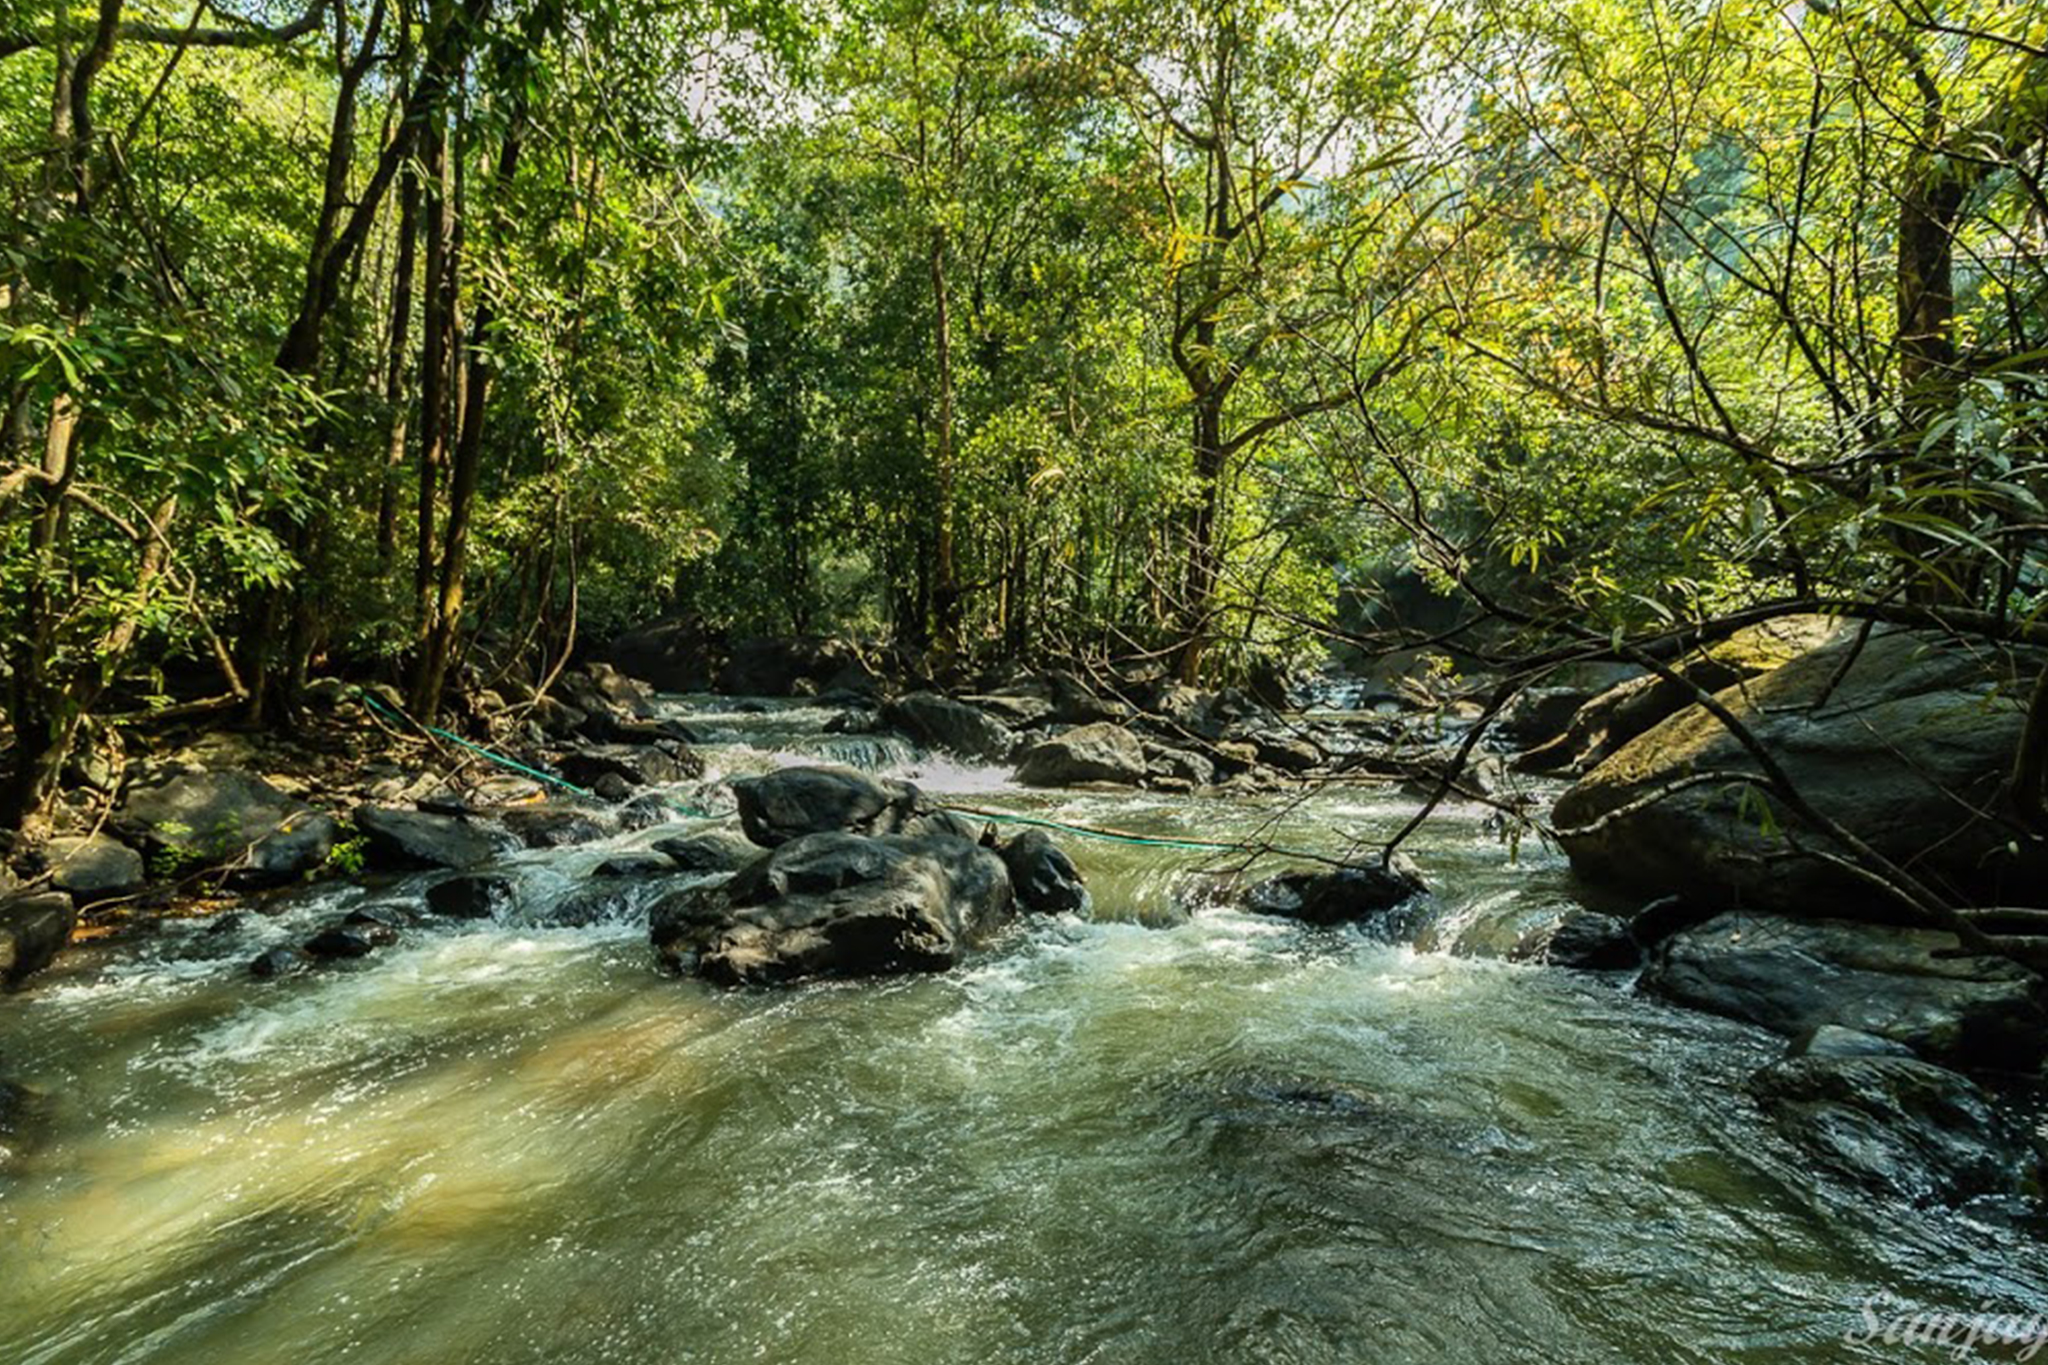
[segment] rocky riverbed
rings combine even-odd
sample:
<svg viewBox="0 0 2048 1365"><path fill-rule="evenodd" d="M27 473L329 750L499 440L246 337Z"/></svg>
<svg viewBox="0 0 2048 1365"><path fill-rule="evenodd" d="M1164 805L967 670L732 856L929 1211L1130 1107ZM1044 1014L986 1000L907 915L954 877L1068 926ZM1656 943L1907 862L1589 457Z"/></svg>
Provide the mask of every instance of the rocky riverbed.
<svg viewBox="0 0 2048 1365"><path fill-rule="evenodd" d="M659 1301L720 1347L816 1356L883 1292L795 1274L776 1229L813 1264L887 1276L934 1354L1020 1359L1002 1333L1148 1356L1214 1341L1311 1360L1369 1338L1398 1360L1493 1359L1517 1341L1572 1359L1728 1359L1855 1359L1858 1294L1906 1287L1935 1306L1994 1281L2027 1302L2039 1165L2035 1080L2048 1034L2036 978L1936 931L1857 918L1855 904L1755 905L1702 876L1684 894L1583 868L1522 822L1568 791L1544 752L1617 708L1604 688L1527 699L1391 866L1372 854L1435 791L1474 708L1333 690L1298 712L1159 684L1126 700L1059 679L1022 678L948 696L668 697L603 668L572 678L573 709L531 708L489 738L543 781L458 753L411 749L382 776L340 755L328 769L211 741L166 755L5 910L14 995L0 1027L0 1217L17 1250L43 1248L4 1302L9 1359L88 1360L109 1340L179 1361L249 1342L276 1285L284 1336L325 1359L338 1295L387 1343L417 1284L468 1285L504 1322L451 1313L427 1338L477 1343L514 1324L567 1360L605 1340L651 1351ZM1581 755L1561 813L1689 742L1683 696ZM1834 660L1828 704L1851 716L1897 702L1945 717L1958 685L1882 652L1877 694ZM515 1308L543 1283L580 1286L558 1333ZM1436 1293L1462 1305L1458 1340L1428 1326ZM996 1286L987 1319L961 1317L969 1285ZM337 699L333 733L383 733ZM1106 1317L1108 1285L1142 1307ZM1632 1265L1630 1296L1595 1290ZM1153 1272L1195 1266L1193 1289ZM131 1247L115 1224L158 1229Z"/></svg>

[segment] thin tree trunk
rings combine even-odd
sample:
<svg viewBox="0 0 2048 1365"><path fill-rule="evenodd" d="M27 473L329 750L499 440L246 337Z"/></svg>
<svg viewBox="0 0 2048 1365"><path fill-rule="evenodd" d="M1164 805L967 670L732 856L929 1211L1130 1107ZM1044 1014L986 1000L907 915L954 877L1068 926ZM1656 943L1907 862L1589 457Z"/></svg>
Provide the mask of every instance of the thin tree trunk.
<svg viewBox="0 0 2048 1365"><path fill-rule="evenodd" d="M420 380L420 430L415 552L416 637L424 645L434 626L432 590L435 564L435 505L441 467L446 462L449 406L447 397L455 281L452 184L445 127L437 124L425 148L426 210L426 246L424 268L424 309Z"/></svg>
<svg viewBox="0 0 2048 1365"><path fill-rule="evenodd" d="M956 652L961 646L961 596L957 575L954 522L955 473L954 440L954 390L950 309L946 266L947 246L944 228L932 229L928 264L934 303L934 340L938 377L938 399L935 472L937 506L934 540L933 606L937 639L943 648Z"/></svg>
<svg viewBox="0 0 2048 1365"><path fill-rule="evenodd" d="M380 488L377 539L378 566L388 570L397 552L397 495L406 453L408 420L406 406L412 296L421 191L417 172L408 167L402 182L399 213L397 258L392 287L388 353L384 388L389 417L385 471Z"/></svg>

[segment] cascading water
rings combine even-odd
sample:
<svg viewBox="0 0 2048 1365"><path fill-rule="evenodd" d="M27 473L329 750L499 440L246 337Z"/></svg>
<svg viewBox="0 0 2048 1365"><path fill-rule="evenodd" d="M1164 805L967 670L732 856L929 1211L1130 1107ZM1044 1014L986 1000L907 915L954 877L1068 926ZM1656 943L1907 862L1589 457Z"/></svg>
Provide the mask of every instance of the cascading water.
<svg viewBox="0 0 2048 1365"><path fill-rule="evenodd" d="M656 976L630 884L588 907L593 865L672 829L514 859L515 906L496 920L423 927L364 963L270 984L247 977L248 958L357 906L416 902L422 879L306 891L232 923L198 921L72 960L0 1010L0 1070L48 1095L43 1138L19 1172L0 1177L0 1360L27 1365L260 1362L1093 1361L1683 1362L1950 1359L1868 1340L1866 1302L2013 1309L2041 1302L2048 1279L2027 1233L1963 1214L1890 1207L1819 1179L1742 1097L1740 1080L1778 1049L1752 1030L1644 1002L1599 979L1457 957L1212 907L1213 854L1068 839L1093 888L1093 916L1028 923L963 970L940 976L734 994ZM718 776L828 757L893 770L976 806L1209 840L1251 836L1332 852L1399 826L1415 803L1392 789L1331 788L1270 823L1275 801L1016 790L999 770L938 762L872 736L822 734L825 706L716 711L702 702L684 709ZM1527 844L1513 858L1478 810L1451 808L1413 846L1436 883L1435 939L1474 919L1539 913L1573 895L1560 860Z"/></svg>

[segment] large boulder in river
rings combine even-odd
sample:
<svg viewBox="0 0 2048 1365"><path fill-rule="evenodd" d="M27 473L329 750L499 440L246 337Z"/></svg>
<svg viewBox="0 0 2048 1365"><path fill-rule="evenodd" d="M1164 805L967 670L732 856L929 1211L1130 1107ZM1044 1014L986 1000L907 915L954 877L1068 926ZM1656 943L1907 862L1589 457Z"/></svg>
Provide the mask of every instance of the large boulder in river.
<svg viewBox="0 0 2048 1365"><path fill-rule="evenodd" d="M869 837L823 832L798 838L761 857L720 887L688 889L655 905L650 912L650 934L663 961L725 985L773 984L818 977L868 976L943 969L1008 918L1014 906L1011 882L1000 857L973 843L943 835Z"/></svg>
<svg viewBox="0 0 2048 1365"><path fill-rule="evenodd" d="M60 891L10 895L0 899L0 984L13 986L49 965L68 942L78 920L70 897Z"/></svg>
<svg viewBox="0 0 2048 1365"><path fill-rule="evenodd" d="M516 847L518 842L508 833L477 825L461 817L363 805L356 810L352 820L366 841L369 864L380 870L467 870L492 860Z"/></svg>
<svg viewBox="0 0 2048 1365"><path fill-rule="evenodd" d="M1030 912L1047 914L1080 913L1088 906L1089 896L1081 875L1071 859L1043 829L1029 829L999 847L998 853L1007 868L1018 904Z"/></svg>
<svg viewBox="0 0 2048 1365"><path fill-rule="evenodd" d="M1285 872L1252 886L1244 897L1244 907L1254 913L1292 919L1319 926L1368 921L1399 906L1427 890L1427 884L1411 860L1397 853L1390 862L1362 864L1321 870Z"/></svg>
<svg viewBox="0 0 2048 1365"><path fill-rule="evenodd" d="M732 645L728 659L716 674L715 691L732 695L788 697L807 687L824 685L859 656L846 641L818 637L748 638Z"/></svg>
<svg viewBox="0 0 2048 1365"><path fill-rule="evenodd" d="M999 761L1007 756L1013 743L1009 729L984 710L931 692L911 693L884 704L879 715L883 723L901 731L917 743L973 759Z"/></svg>
<svg viewBox="0 0 2048 1365"><path fill-rule="evenodd" d="M285 795L261 778L243 770L227 769L184 773L160 783L132 789L110 822L126 841L170 867L227 866L234 881L243 886L275 886L291 881L325 864L339 830L333 818Z"/></svg>
<svg viewBox="0 0 2048 1365"><path fill-rule="evenodd" d="M1121 726L1104 722L1073 728L1039 743L1026 752L1017 774L1018 780L1030 786L1054 787L1096 782L1136 785L1144 781L1148 771L1147 757L1141 742Z"/></svg>
<svg viewBox="0 0 2048 1365"><path fill-rule="evenodd" d="M709 690L713 682L712 653L714 642L702 619L694 616L663 618L633 628L616 637L608 650L610 662L630 676L647 680L654 687L665 692L700 692Z"/></svg>
<svg viewBox="0 0 2048 1365"><path fill-rule="evenodd" d="M746 839L724 830L710 829L687 834L667 836L654 841L651 846L653 850L667 858L676 871L698 875L735 872L758 855L758 849Z"/></svg>
<svg viewBox="0 0 2048 1365"><path fill-rule="evenodd" d="M2039 664L1985 650L1961 651L1924 632L1880 628L1861 647L1853 637L1807 654L1771 673L1716 694L1784 770L1806 801L1880 853L1963 905L2048 905L2048 844L1994 818L2024 723L2023 693ZM1746 748L1706 709L1695 704L1637 737L1574 786L1556 804L1553 822L1576 870L1595 880L1653 895L1676 892L1703 906L1738 904L1792 914L1898 918L1901 913L1842 861L1840 851L1761 792L1758 766Z"/></svg>
<svg viewBox="0 0 2048 1365"><path fill-rule="evenodd" d="M876 778L850 768L813 766L783 769L731 782L744 833L758 845L773 848L810 833L841 832L871 835L898 833L914 817L920 797L916 788L908 783Z"/></svg>
<svg viewBox="0 0 2048 1365"><path fill-rule="evenodd" d="M1808 1054L1784 1060L1758 1073L1749 1083L1753 1096L1787 1134L1829 1170L1888 1196L1919 1204L1957 1204L1979 1195L2019 1195L2037 1186L2042 1158L2027 1130L1969 1078L1909 1056Z"/></svg>
<svg viewBox="0 0 2048 1365"><path fill-rule="evenodd" d="M1803 615L1776 619L1745 628L1727 638L1672 662L1677 681L1652 674L1631 677L1590 698L1571 715L1561 734L1519 756L1517 765L1528 772L1583 772L1611 756L1630 741L1695 702L1695 688L1715 692L1768 673L1840 636L1843 627L1832 617ZM1511 723L1512 717L1503 716L1497 727Z"/></svg>
<svg viewBox="0 0 2048 1365"><path fill-rule="evenodd" d="M1728 914L1675 934L1657 950L1640 983L1642 990L1672 1002L1751 1023L1792 1038L1832 1024L1897 1042L1930 1059L1967 1067L2016 1068L2032 1065L2048 1053L2048 1017L2041 985L2030 973L2004 960L1960 956L1954 935L1866 923Z"/></svg>

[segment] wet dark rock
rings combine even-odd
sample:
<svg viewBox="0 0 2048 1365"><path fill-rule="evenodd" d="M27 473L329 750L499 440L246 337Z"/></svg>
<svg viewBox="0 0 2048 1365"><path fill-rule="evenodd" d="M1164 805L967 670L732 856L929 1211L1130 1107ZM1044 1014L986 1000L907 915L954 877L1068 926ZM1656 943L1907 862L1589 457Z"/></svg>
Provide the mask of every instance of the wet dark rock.
<svg viewBox="0 0 2048 1365"><path fill-rule="evenodd" d="M1868 1056L1914 1056L1911 1049L1895 1041L1838 1025L1826 1024L1810 1030L1793 1041L1786 1056L1793 1058L1810 1056L1833 1058Z"/></svg>
<svg viewBox="0 0 2048 1365"><path fill-rule="evenodd" d="M1787 1135L1833 1172L1888 1196L1920 1204L1958 1204L1980 1195L2016 1195L2038 1188L2041 1157L2025 1127L2004 1114L1992 1097L1965 1076L1921 1060L1899 1056L1809 1054L1779 1062L1753 1076L1751 1094Z"/></svg>
<svg viewBox="0 0 2048 1365"><path fill-rule="evenodd" d="M450 918L481 919L491 918L510 907L514 899L514 885L507 877L489 875L463 874L439 881L428 889L425 898L428 909L434 914Z"/></svg>
<svg viewBox="0 0 2048 1365"><path fill-rule="evenodd" d="M346 914L341 922L345 925L381 927L395 932L405 927L409 922L408 916L395 905L372 905L357 908Z"/></svg>
<svg viewBox="0 0 2048 1365"><path fill-rule="evenodd" d="M1311 742L1295 736L1264 734L1250 737L1255 746L1258 762L1287 773L1298 775L1312 771L1323 763L1322 751Z"/></svg>
<svg viewBox="0 0 2048 1365"><path fill-rule="evenodd" d="M516 842L510 835L458 818L386 807L363 806L354 811L353 822L366 841L368 863L377 870L471 869L512 850Z"/></svg>
<svg viewBox="0 0 2048 1365"><path fill-rule="evenodd" d="M611 663L630 676L647 680L654 687L665 692L697 692L709 690L713 681L714 636L700 617L688 616L664 618L641 625L616 636L608 651Z"/></svg>
<svg viewBox="0 0 2048 1365"><path fill-rule="evenodd" d="M56 889L69 893L80 906L117 897L139 889L146 881L142 856L133 849L104 834L52 838L44 854L51 870L50 882Z"/></svg>
<svg viewBox="0 0 2048 1365"><path fill-rule="evenodd" d="M465 818L475 813L475 809L467 798L456 792L444 790L431 793L414 801L414 809L428 814L456 818Z"/></svg>
<svg viewBox="0 0 2048 1365"><path fill-rule="evenodd" d="M961 699L966 703L984 712L994 715L1007 725L1014 728L1023 728L1035 725L1050 718L1055 708L1049 697L1026 692L974 693Z"/></svg>
<svg viewBox="0 0 2048 1365"><path fill-rule="evenodd" d="M1027 785L1053 787L1097 782L1130 785L1140 784L1147 775L1147 758L1138 739L1120 726L1104 723L1081 726L1039 742L1027 751L1017 771L1018 780Z"/></svg>
<svg viewBox="0 0 2048 1365"><path fill-rule="evenodd" d="M759 848L740 836L721 830L709 830L685 835L671 836L654 841L652 848L670 861L675 870L685 873L704 874L733 872L759 855Z"/></svg>
<svg viewBox="0 0 2048 1365"><path fill-rule="evenodd" d="M1029 912L1045 914L1078 913L1085 911L1090 899L1080 873L1068 855L1043 830L1028 829L996 849L1007 869L1018 905Z"/></svg>
<svg viewBox="0 0 2048 1365"><path fill-rule="evenodd" d="M1529 748L1545 744L1565 734L1577 712L1599 694L1597 690L1581 687L1546 686L1526 688L1495 718L1490 735L1520 748ZM1567 759L1573 755L1559 754Z"/></svg>
<svg viewBox="0 0 2048 1365"><path fill-rule="evenodd" d="M882 722L907 734L913 741L967 758L999 762L1008 755L1013 743L1009 729L982 709L934 693L922 692L909 694L885 703L880 711Z"/></svg>
<svg viewBox="0 0 2048 1365"><path fill-rule="evenodd" d="M132 789L110 823L125 840L157 862L176 869L194 866L228 866L232 883L247 888L283 885L325 865L340 831L333 818L285 795L260 777L238 769L183 773L158 783Z"/></svg>
<svg viewBox="0 0 2048 1365"><path fill-rule="evenodd" d="M666 744L687 746L701 742L700 737L683 722L670 718L614 717L606 719L601 738L610 742L632 745L649 745Z"/></svg>
<svg viewBox="0 0 2048 1365"><path fill-rule="evenodd" d="M883 728L878 713L870 709L857 707L840 712L828 719L822 727L822 733L830 735L863 735L872 734Z"/></svg>
<svg viewBox="0 0 2048 1365"><path fill-rule="evenodd" d="M494 817L503 824L528 848L557 848L590 842L604 837L607 831L604 825L589 812L562 806L534 805L536 806L502 808L493 812Z"/></svg>
<svg viewBox="0 0 2048 1365"><path fill-rule="evenodd" d="M564 673L555 683L554 690L564 702L585 716L584 722L578 727L579 733L599 739L622 717L650 718L655 714L651 691L643 684L602 663L595 663Z"/></svg>
<svg viewBox="0 0 2048 1365"><path fill-rule="evenodd" d="M590 790L594 796L609 802L620 803L626 802L634 796L635 784L619 772L609 771L600 774L590 785Z"/></svg>
<svg viewBox="0 0 2048 1365"><path fill-rule="evenodd" d="M919 792L907 783L876 778L849 768L819 766L783 769L731 782L743 830L749 839L764 847L774 847L804 835L826 832L886 834L899 832L918 810Z"/></svg>
<svg viewBox="0 0 2048 1365"><path fill-rule="evenodd" d="M593 869L592 876L602 878L641 878L670 874L677 870L677 864L664 853L650 850L621 852L611 855Z"/></svg>
<svg viewBox="0 0 2048 1365"><path fill-rule="evenodd" d="M1792 1038L1831 1023L1891 1040L1931 1060L1967 1068L2015 1069L2036 1064L2048 1051L2048 1016L2037 980L2007 961L1962 956L1952 934L1863 923L1729 914L1673 935L1653 956L1640 989L1669 1001L1754 1024Z"/></svg>
<svg viewBox="0 0 2048 1365"><path fill-rule="evenodd" d="M1058 723L1069 725L1086 725L1105 722L1122 723L1136 716L1136 709L1123 700L1104 696L1071 674L1055 673L1047 677L1054 705L1052 719Z"/></svg>
<svg viewBox="0 0 2048 1365"><path fill-rule="evenodd" d="M230 874L230 883L243 888L281 886L325 866L341 833L337 820L323 812L309 810L293 815L277 830L251 847L244 863Z"/></svg>
<svg viewBox="0 0 2048 1365"><path fill-rule="evenodd" d="M1629 924L1617 917L1575 908L1519 943L1509 955L1512 960L1532 961L1561 968L1594 971L1626 970L1640 966L1644 953L1631 934Z"/></svg>
<svg viewBox="0 0 2048 1365"><path fill-rule="evenodd" d="M1777 760L1809 803L1957 905L2048 905L2048 841L2015 837L2010 822L1982 814L1999 810L2025 718L2024 698L2041 666L2040 658L1955 648L1936 634L1879 628L1859 651L1854 637L1804 655L1775 671L1717 694ZM1902 918L1905 912L1801 833L1797 819L1760 792L1750 754L1706 709L1693 705L1629 743L1558 799L1553 822L1577 872L1591 880L1647 894L1675 893L1709 906L1739 905L1806 917Z"/></svg>
<svg viewBox="0 0 2048 1365"><path fill-rule="evenodd" d="M1244 908L1254 913L1293 919L1320 926L1369 920L1395 908L1427 890L1427 884L1412 862L1398 853L1387 867L1373 864L1324 870L1287 872L1255 884L1244 896Z"/></svg>
<svg viewBox="0 0 2048 1365"><path fill-rule="evenodd" d="M530 718L544 734L559 739L565 739L578 733L591 722L589 714L555 697L542 697L535 702L529 713Z"/></svg>
<svg viewBox="0 0 2048 1365"><path fill-rule="evenodd" d="M240 912L230 912L214 916L206 923L202 933L209 937L230 937L242 930L248 922Z"/></svg>
<svg viewBox="0 0 2048 1365"><path fill-rule="evenodd" d="M613 813L622 829L635 830L673 823L680 804L665 792L651 791L635 795L615 808Z"/></svg>
<svg viewBox="0 0 2048 1365"><path fill-rule="evenodd" d="M366 956L379 947L397 942L398 931L387 925L372 923L345 924L328 927L303 944L304 952L315 959L351 959Z"/></svg>
<svg viewBox="0 0 2048 1365"><path fill-rule="evenodd" d="M261 979L277 979L301 973L310 969L314 962L307 952L297 947L286 945L269 949L250 962L248 970L252 976Z"/></svg>
<svg viewBox="0 0 2048 1365"><path fill-rule="evenodd" d="M1217 775L1225 778L1238 776L1254 771L1258 764L1258 747L1248 742L1230 740L1217 742L1210 750Z"/></svg>
<svg viewBox="0 0 2048 1365"><path fill-rule="evenodd" d="M9 895L0 901L0 982L12 987L49 965L68 942L76 926L76 914L71 897L61 891Z"/></svg>
<svg viewBox="0 0 2048 1365"><path fill-rule="evenodd" d="M695 974L703 950L729 921L732 913L724 893L726 881L677 888L655 901L649 908L649 935L659 964L667 971L678 974Z"/></svg>
<svg viewBox="0 0 2048 1365"><path fill-rule="evenodd" d="M788 842L750 864L717 890L686 892L650 912L650 931L662 959L724 984L772 984L817 977L865 976L943 969L1010 916L1014 902L1009 876L1000 857L978 845L946 836L865 836L820 832Z"/></svg>
<svg viewBox="0 0 2048 1365"><path fill-rule="evenodd" d="M701 763L692 755L677 756L658 746L632 745L603 745L570 750L557 761L556 768L566 780L577 785L595 789L603 778L614 775L635 787L673 783L701 772Z"/></svg>
<svg viewBox="0 0 2048 1365"><path fill-rule="evenodd" d="M842 669L855 662L858 653L844 641L815 637L745 639L732 645L728 659L715 675L715 691L729 695L783 697L794 695L799 681L819 686L836 681Z"/></svg>
<svg viewBox="0 0 2048 1365"><path fill-rule="evenodd" d="M1189 788L1209 786L1215 781L1215 765L1208 757L1192 750L1182 749L1145 741L1143 746L1147 767L1148 785L1155 785L1162 781L1186 783Z"/></svg>
<svg viewBox="0 0 2048 1365"><path fill-rule="evenodd" d="M0 1173L7 1173L20 1166L30 1153L47 1122L49 1106L46 1097L27 1087L11 1081L0 1081Z"/></svg>

